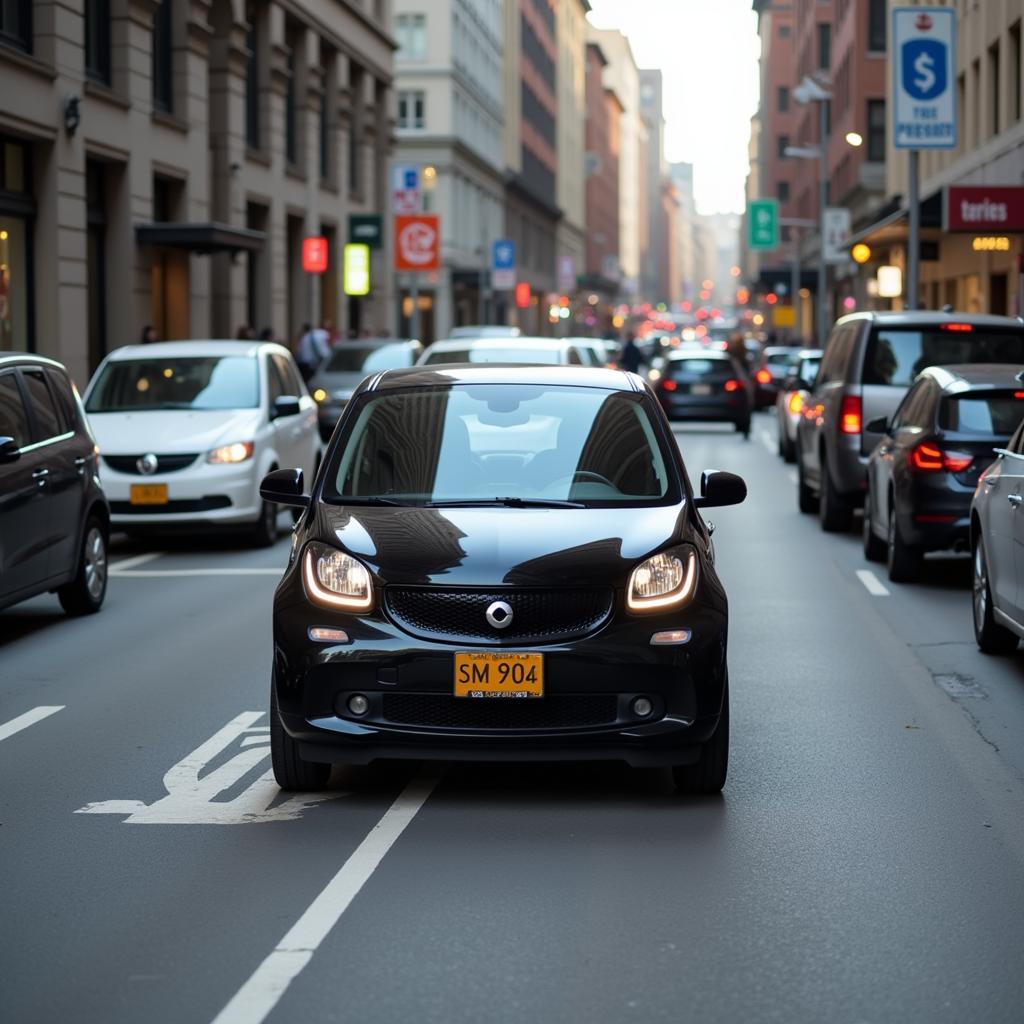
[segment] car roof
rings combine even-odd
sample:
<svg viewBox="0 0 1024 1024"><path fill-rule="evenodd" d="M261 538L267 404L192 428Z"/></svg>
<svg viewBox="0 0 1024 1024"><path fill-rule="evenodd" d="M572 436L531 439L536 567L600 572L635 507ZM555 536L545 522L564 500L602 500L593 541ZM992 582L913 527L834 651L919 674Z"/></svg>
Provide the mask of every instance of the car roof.
<svg viewBox="0 0 1024 1024"><path fill-rule="evenodd" d="M946 323L966 323L976 326L1024 329L1024 321L1019 318L953 311L949 312L937 311L915 310L911 311L859 311L843 317L836 324L868 320L883 326L934 326Z"/></svg>
<svg viewBox="0 0 1024 1024"><path fill-rule="evenodd" d="M933 378L944 391L955 393L967 390L984 389L1019 389L1021 385L1020 376L1022 372L1022 364L952 364L925 368L921 373Z"/></svg>
<svg viewBox="0 0 1024 1024"><path fill-rule="evenodd" d="M823 350L815 348L803 348L798 353L798 360L820 358L824 355Z"/></svg>
<svg viewBox="0 0 1024 1024"><path fill-rule="evenodd" d="M127 345L113 350L106 358L111 361L118 361L145 358L177 358L191 356L207 357L217 356L255 357L262 351L275 352L281 354L290 354L284 346L271 342L243 340L197 339L180 341L157 342L140 345Z"/></svg>
<svg viewBox="0 0 1024 1024"><path fill-rule="evenodd" d="M360 338L346 339L338 342L331 351L343 350L347 348L368 348L398 345L421 345L419 341L415 339L394 337L382 337L378 336L371 338Z"/></svg>
<svg viewBox="0 0 1024 1024"><path fill-rule="evenodd" d="M66 372L66 367L58 361L51 358L33 353L10 351L0 351L0 366L21 364L34 365L43 364Z"/></svg>
<svg viewBox="0 0 1024 1024"><path fill-rule="evenodd" d="M801 352L799 346L768 346L761 351L763 355L797 353Z"/></svg>
<svg viewBox="0 0 1024 1024"><path fill-rule="evenodd" d="M386 370L368 379L361 390L377 391L403 388L459 384L507 384L573 386L625 391L639 391L644 388L641 379L635 375L624 371L593 367L488 363L446 364L432 366L424 365Z"/></svg>
<svg viewBox="0 0 1024 1024"><path fill-rule="evenodd" d="M729 353L721 349L688 347L681 347L670 350L665 357L671 361L677 361L691 359L710 359L726 361L731 359Z"/></svg>
<svg viewBox="0 0 1024 1024"><path fill-rule="evenodd" d="M544 349L561 348L567 343L565 339L507 335L500 337L468 337L436 341L429 346L427 351L457 351L471 347L485 349L489 348L500 349L512 348L531 349Z"/></svg>

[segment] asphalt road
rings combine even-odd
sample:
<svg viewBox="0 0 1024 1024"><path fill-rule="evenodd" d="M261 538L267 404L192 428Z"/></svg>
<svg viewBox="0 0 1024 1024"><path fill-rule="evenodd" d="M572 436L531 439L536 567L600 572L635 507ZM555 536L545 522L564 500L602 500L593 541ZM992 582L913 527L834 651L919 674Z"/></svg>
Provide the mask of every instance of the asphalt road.
<svg viewBox="0 0 1024 1024"><path fill-rule="evenodd" d="M966 561L929 559L923 584L865 583L858 538L825 536L812 518L798 515L791 471L774 456L774 425L762 415L749 442L716 429L680 429L679 440L694 480L704 466L740 471L751 489L746 505L714 511L719 562L731 599L732 760L723 797L694 801L673 796L666 773L609 765L382 767L336 772L326 798L282 798L269 778L267 719L270 600L288 541L266 552L181 543L159 553L121 543L106 606L97 618L67 621L51 597L0 614L0 1018L14 1022L338 1021L343 1022L897 1021L1020 1021L1024 994L1024 655L1000 661L979 655L972 641Z"/></svg>

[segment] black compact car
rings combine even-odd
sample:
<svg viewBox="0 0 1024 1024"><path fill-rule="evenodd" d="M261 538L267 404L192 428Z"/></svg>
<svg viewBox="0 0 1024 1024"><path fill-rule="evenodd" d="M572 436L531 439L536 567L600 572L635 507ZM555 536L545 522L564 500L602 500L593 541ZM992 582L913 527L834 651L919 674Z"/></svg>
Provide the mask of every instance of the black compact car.
<svg viewBox="0 0 1024 1024"><path fill-rule="evenodd" d="M316 789L326 784L332 762L363 764L382 758L493 760L623 760L633 765L672 765L677 786L688 793L718 792L725 782L728 752L727 603L701 507L739 503L747 493L742 479L724 472L705 472L696 496L667 423L647 384L634 374L594 368L479 365L390 371L365 381L353 396L309 494L299 471L279 470L263 480L266 499L305 508L294 534L292 558L275 594L271 737L274 776L284 789Z"/></svg>
<svg viewBox="0 0 1024 1024"><path fill-rule="evenodd" d="M656 394L669 419L732 422L739 433L749 436L752 407L751 387L749 382L726 353L708 349L684 349L671 352L661 366L659 379L655 383Z"/></svg>
<svg viewBox="0 0 1024 1024"><path fill-rule="evenodd" d="M759 364L754 374L754 407L758 410L774 405L784 381L790 375L801 350L800 346L770 346L765 348L761 354Z"/></svg>
<svg viewBox="0 0 1024 1024"><path fill-rule="evenodd" d="M0 352L0 609L48 591L55 591L68 614L83 614L98 611L106 594L109 508L99 480L98 451L77 394L63 365L42 356Z"/></svg>
<svg viewBox="0 0 1024 1024"><path fill-rule="evenodd" d="M884 435L868 460L863 534L865 556L870 560L887 560L890 579L906 583L917 577L924 552L959 548L966 550L969 542L971 502L982 470L992 462L993 448L1004 447L1024 416L1024 390L1018 378L1020 365L987 364L927 368L919 375L889 422L884 416L866 426L868 430Z"/></svg>

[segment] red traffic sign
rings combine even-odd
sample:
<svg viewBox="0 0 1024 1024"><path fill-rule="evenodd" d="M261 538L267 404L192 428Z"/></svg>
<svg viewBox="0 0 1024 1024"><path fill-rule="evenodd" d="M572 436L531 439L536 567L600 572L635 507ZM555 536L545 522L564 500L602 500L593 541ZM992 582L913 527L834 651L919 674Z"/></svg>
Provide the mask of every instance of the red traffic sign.
<svg viewBox="0 0 1024 1024"><path fill-rule="evenodd" d="M515 302L517 307L521 308L525 308L529 307L531 303L532 293L531 285L527 282L518 282L515 287Z"/></svg>
<svg viewBox="0 0 1024 1024"><path fill-rule="evenodd" d="M312 273L325 273L328 268L329 251L327 239L319 236L311 236L303 239L302 250L302 267L305 272Z"/></svg>
<svg viewBox="0 0 1024 1024"><path fill-rule="evenodd" d="M440 269L440 234L439 217L435 215L395 216L395 246L394 261L395 269L399 271L430 271Z"/></svg>

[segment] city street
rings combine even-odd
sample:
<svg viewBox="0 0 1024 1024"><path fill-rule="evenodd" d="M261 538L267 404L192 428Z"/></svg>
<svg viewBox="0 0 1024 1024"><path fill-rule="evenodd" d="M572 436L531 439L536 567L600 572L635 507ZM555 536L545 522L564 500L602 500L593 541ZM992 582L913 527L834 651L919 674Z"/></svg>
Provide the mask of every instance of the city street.
<svg viewBox="0 0 1024 1024"><path fill-rule="evenodd" d="M676 427L692 480L707 466L740 473L750 489L745 505L713 510L719 570L729 592L732 743L729 779L720 799L675 797L667 769L631 770L619 765L384 765L336 772L325 794L282 795L270 775L268 719L272 593L289 551L284 514L278 545L261 551L218 541L144 545L116 537L107 603L98 615L69 620L51 595L0 612L0 1016L9 1021L232 1022L323 1020L360 1022L880 1021L1019 1022L1024 998L1024 652L1002 660L978 653L971 628L969 561L928 558L921 584L896 585L863 559L859 534L829 535L796 508L795 471L776 457L775 415L758 414L748 442L730 428Z"/></svg>

